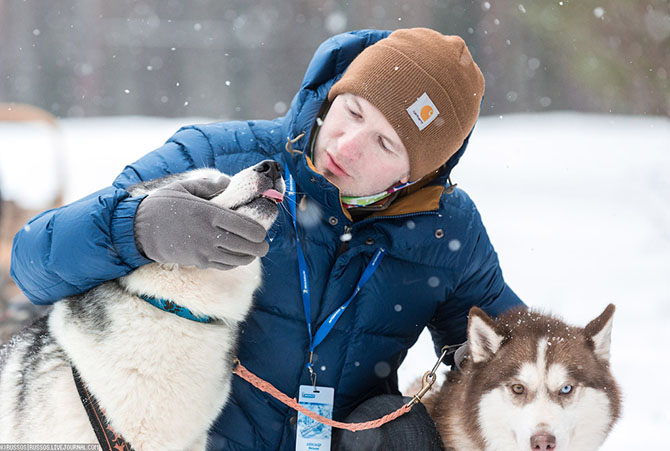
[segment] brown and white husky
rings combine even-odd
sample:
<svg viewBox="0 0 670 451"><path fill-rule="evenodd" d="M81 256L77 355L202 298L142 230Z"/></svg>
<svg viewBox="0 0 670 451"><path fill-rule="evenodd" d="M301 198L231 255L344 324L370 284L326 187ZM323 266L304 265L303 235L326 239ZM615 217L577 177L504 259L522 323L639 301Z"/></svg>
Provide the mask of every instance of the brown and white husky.
<svg viewBox="0 0 670 451"><path fill-rule="evenodd" d="M528 450L577 451L597 450L603 442L619 416L621 404L619 389L609 369L610 343L614 305L609 305L603 313L583 328L573 327L554 317L527 310L515 310L492 319L477 307L470 310L468 326L469 351L460 371L450 371L442 388L426 402L447 450L466 451L524 451Z"/></svg>

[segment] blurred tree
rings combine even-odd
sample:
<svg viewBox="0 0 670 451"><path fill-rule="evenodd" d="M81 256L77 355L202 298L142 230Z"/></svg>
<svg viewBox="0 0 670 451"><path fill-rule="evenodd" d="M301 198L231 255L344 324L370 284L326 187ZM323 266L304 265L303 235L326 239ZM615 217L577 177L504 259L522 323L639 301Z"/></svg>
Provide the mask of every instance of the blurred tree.
<svg viewBox="0 0 670 451"><path fill-rule="evenodd" d="M512 111L536 111L546 109L566 109L586 111L663 115L670 115L670 90L668 86L668 77L670 70L670 9L668 0L629 1L603 0L529 2L525 4L492 3L485 19L490 30L492 21L498 21L500 32L489 33L487 59L487 65L491 66L493 77L487 77L487 82L501 80L500 88L486 94L494 98L495 112Z"/></svg>
<svg viewBox="0 0 670 451"><path fill-rule="evenodd" d="M667 0L547 0L524 3L475 0L374 0L363 2L344 0L120 0L112 3L101 0L0 1L0 101L30 102L62 117L122 114L224 118L270 118L285 114L315 48L330 35L357 28L396 28L425 26L464 37L488 81L482 114L561 109L624 114L669 115L670 8Z"/></svg>

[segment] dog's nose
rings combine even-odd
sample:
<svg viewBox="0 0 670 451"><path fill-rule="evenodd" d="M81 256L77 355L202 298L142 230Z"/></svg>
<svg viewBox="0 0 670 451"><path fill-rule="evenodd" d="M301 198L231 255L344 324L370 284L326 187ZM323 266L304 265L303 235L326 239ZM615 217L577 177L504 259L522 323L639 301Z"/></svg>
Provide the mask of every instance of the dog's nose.
<svg viewBox="0 0 670 451"><path fill-rule="evenodd" d="M261 173L265 175L274 181L281 177L281 173L282 169L279 163L275 161L271 160L264 160L256 165L253 169L255 171Z"/></svg>
<svg viewBox="0 0 670 451"><path fill-rule="evenodd" d="M556 439L554 435L547 433L539 433L533 435L530 439L531 450L538 450L545 451L554 450L556 446Z"/></svg>

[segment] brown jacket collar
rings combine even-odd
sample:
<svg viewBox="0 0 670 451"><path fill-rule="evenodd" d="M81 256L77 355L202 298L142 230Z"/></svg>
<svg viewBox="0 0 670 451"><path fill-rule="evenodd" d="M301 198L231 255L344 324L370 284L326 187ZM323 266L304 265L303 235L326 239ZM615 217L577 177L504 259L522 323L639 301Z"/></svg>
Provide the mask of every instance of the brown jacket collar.
<svg viewBox="0 0 670 451"><path fill-rule="evenodd" d="M441 196L445 188L443 185L426 186L439 175L439 169L424 177L418 182L402 190L397 192L398 196L392 196L386 199L379 205L375 205L367 207L360 207L353 209L359 212L370 212L369 215L361 214L354 215L358 218L363 216L368 217L382 217L408 214L427 211L434 211L438 209ZM308 165L314 172L318 172L310 157L306 155L306 161ZM342 210L347 218L352 219L350 212L342 206Z"/></svg>

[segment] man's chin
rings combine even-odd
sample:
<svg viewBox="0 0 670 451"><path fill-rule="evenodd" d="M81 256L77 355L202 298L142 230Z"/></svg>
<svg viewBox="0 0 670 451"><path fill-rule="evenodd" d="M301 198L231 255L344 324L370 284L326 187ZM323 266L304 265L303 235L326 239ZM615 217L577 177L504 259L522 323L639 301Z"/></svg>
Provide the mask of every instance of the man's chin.
<svg viewBox="0 0 670 451"><path fill-rule="evenodd" d="M341 177L334 174L327 168L321 169L315 166L318 172L325 177L328 181L339 189L342 196L353 197L363 196L366 194L361 194L357 191L352 189L348 184L347 180L344 180L345 177Z"/></svg>
<svg viewBox="0 0 670 451"><path fill-rule="evenodd" d="M315 166L317 172L324 176L329 182L341 189L341 182L340 178L331 172L327 167L325 168L320 168L317 166Z"/></svg>
<svg viewBox="0 0 670 451"><path fill-rule="evenodd" d="M350 192L345 181L327 169L320 173L332 184L337 187L340 191L341 195L346 196L357 196L357 194L349 194Z"/></svg>

